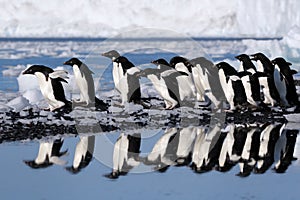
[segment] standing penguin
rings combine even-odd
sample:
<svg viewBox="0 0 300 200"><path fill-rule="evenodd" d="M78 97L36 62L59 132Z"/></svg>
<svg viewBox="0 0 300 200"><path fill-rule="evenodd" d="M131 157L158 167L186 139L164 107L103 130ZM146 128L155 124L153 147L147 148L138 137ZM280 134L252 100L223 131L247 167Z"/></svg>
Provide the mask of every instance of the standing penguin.
<svg viewBox="0 0 300 200"><path fill-rule="evenodd" d="M292 64L288 62L284 59L285 58L279 57L272 61L275 67L274 76L275 81L275 85L279 92L281 100L286 107L288 105L295 106L299 105L298 94L297 96L296 88L294 83L293 74L297 74L297 71L289 69Z"/></svg>
<svg viewBox="0 0 300 200"><path fill-rule="evenodd" d="M270 105L273 106L277 103L280 103L280 97L275 85L274 78L274 67L270 60L263 54L261 53L258 53L251 55L251 60L253 60L257 62L257 71L265 73L267 77L263 77L259 79L262 89L264 96L264 103L268 104L272 104Z"/></svg>
<svg viewBox="0 0 300 200"><path fill-rule="evenodd" d="M187 74L183 72L179 72L174 69L170 68L169 64L166 60L162 59L157 60L150 62L159 67L157 69L149 68L142 71L139 75L141 77L147 77L153 84L158 93L161 95L164 100L166 106L165 109L172 109L176 107L176 106L180 106L181 102L180 98L178 81L177 78L178 76L187 75Z"/></svg>
<svg viewBox="0 0 300 200"><path fill-rule="evenodd" d="M141 103L141 92L139 80L136 74L140 72L140 69L139 69L132 64L127 58L123 56L120 56L114 60L118 65L119 69L121 69L121 72L123 76L120 75L119 84L119 89L121 94L122 104L123 105L127 102Z"/></svg>
<svg viewBox="0 0 300 200"><path fill-rule="evenodd" d="M239 79L238 73L232 66L225 62L221 62L216 65L216 66L219 70L219 78L224 92L227 100L230 106L230 111L236 110L236 106L241 107L245 106L247 101L247 97L245 91L245 89L240 78Z"/></svg>
<svg viewBox="0 0 300 200"><path fill-rule="evenodd" d="M191 63L192 67L192 74L196 89L197 89L197 93L201 94L201 93L205 92L205 94L210 100L213 104L214 108L219 108L221 104L222 101L225 100L225 95L222 89L222 87L220 81L218 77L218 69L214 67L214 64L210 61L203 57L199 57L193 59L189 61Z"/></svg>
<svg viewBox="0 0 300 200"><path fill-rule="evenodd" d="M48 67L41 65L33 65L27 69L23 72L24 75L29 74L35 75L37 77L41 92L49 105L50 110L53 111L61 108L66 106L69 107L71 106L71 103L66 99L63 87L61 82L68 82L65 80L67 77L67 72L62 70L58 70L54 71L54 70Z"/></svg>
<svg viewBox="0 0 300 200"><path fill-rule="evenodd" d="M39 147L39 151L37 156L35 160L28 160L24 161L25 164L34 169L45 168L50 166L54 164L61 165L65 165L66 163L66 161L60 159L60 157L66 155L68 150L62 152L60 151L64 141L63 139L56 139L55 141L47 142L41 142Z"/></svg>
<svg viewBox="0 0 300 200"><path fill-rule="evenodd" d="M73 70L75 78L76 83L80 91L80 100L75 102L80 103L84 103L87 105L95 104L96 107L100 107L101 110L105 110L107 109L107 105L102 101L98 99L95 95L94 81L92 76L93 72L87 67L88 66L79 60L79 59L75 58L71 58L71 59L65 62L64 61L64 65L68 65L73 67Z"/></svg>
<svg viewBox="0 0 300 200"><path fill-rule="evenodd" d="M181 101L182 101L186 98L192 98L196 96L196 92L194 83L192 79L192 67L191 65L186 58L178 56L174 56L170 61L170 66L178 71L183 72L187 74L187 76L182 76L178 77L179 90ZM201 101L205 101L203 92L202 94L197 94L198 100Z"/></svg>
<svg viewBox="0 0 300 200"><path fill-rule="evenodd" d="M266 108L266 106L263 102L261 98L260 87L259 78L262 77L267 77L265 76L267 75L262 72L257 72L255 66L252 62L249 56L245 54L241 54L235 57L236 58L241 62L241 63L239 71L239 74L245 88L245 90L247 98L247 102L256 107L260 105Z"/></svg>
<svg viewBox="0 0 300 200"><path fill-rule="evenodd" d="M115 50L111 50L111 51L106 52L101 55L111 59L112 61L113 66L112 70L112 74L115 87L118 92L121 93L120 90L120 81L124 75L123 73L123 69L120 69L118 63L114 61L121 55Z"/></svg>

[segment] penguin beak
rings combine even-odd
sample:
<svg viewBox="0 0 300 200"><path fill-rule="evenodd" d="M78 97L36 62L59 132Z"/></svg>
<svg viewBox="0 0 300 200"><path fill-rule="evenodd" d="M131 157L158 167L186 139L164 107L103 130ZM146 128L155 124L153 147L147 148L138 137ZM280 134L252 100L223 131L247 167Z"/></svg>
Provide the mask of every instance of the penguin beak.
<svg viewBox="0 0 300 200"><path fill-rule="evenodd" d="M250 60L257 61L256 56L254 55L250 55Z"/></svg>
<svg viewBox="0 0 300 200"><path fill-rule="evenodd" d="M235 56L235 58L239 60L241 58L239 56Z"/></svg>
<svg viewBox="0 0 300 200"><path fill-rule="evenodd" d="M66 61L62 64L65 65L69 65L71 64L67 61Z"/></svg>
<svg viewBox="0 0 300 200"><path fill-rule="evenodd" d="M29 70L26 70L22 72L23 75L30 74L28 71Z"/></svg>

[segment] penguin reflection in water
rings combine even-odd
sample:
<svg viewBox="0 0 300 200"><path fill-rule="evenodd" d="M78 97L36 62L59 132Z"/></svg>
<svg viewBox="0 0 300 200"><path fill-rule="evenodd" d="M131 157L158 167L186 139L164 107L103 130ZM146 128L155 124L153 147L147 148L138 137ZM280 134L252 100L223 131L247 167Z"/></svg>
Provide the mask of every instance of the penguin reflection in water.
<svg viewBox="0 0 300 200"><path fill-rule="evenodd" d="M59 165L65 165L67 162L59 158L65 155L66 155L68 150L62 151L63 152L60 151L63 144L63 140L62 139L58 139L50 142L41 142L39 147L39 151L37 157L36 156L35 160L24 160L24 163L33 169L44 168L48 167L54 164Z"/></svg>
<svg viewBox="0 0 300 200"><path fill-rule="evenodd" d="M138 132L132 135L128 135L123 133L121 133L114 146L113 155L113 168L111 173L104 175L106 177L110 179L116 179L121 175L125 175L133 168L139 165L140 164L139 157L141 142L141 136Z"/></svg>
<svg viewBox="0 0 300 200"><path fill-rule="evenodd" d="M67 78L67 72L63 70L57 70L55 71L52 69L43 65L33 65L26 70L21 74L25 75L29 74L34 75L37 77L41 92L47 102L49 106L50 111L53 111L58 110L62 108L71 108L71 102L66 99L62 82L68 83L65 79Z"/></svg>
<svg viewBox="0 0 300 200"><path fill-rule="evenodd" d="M88 166L91 161L93 157L94 148L95 142L95 136L81 136L79 141L76 146L73 162L73 165L69 167L65 167L67 168L65 169L72 173L75 174L79 173L82 169Z"/></svg>
<svg viewBox="0 0 300 200"><path fill-rule="evenodd" d="M101 110L107 110L108 105L101 100L96 97L95 94L94 81L92 76L93 72L87 67L88 66L79 60L79 59L75 58L71 58L71 59L65 62L64 61L64 65L69 65L73 67L73 70L76 83L80 91L80 100L74 101L77 103L83 103L87 105L87 106L92 105L94 105Z"/></svg>
<svg viewBox="0 0 300 200"><path fill-rule="evenodd" d="M176 71L175 69L171 68L169 64L166 60L162 59L157 60L150 62L158 66L156 69L150 68L144 70L140 72L137 76L142 77L146 77L150 80L157 91L161 96L164 100L165 104L165 109L172 109L181 105L181 99L179 89L179 84L177 78L177 77L182 76L187 76L189 75L184 72Z"/></svg>

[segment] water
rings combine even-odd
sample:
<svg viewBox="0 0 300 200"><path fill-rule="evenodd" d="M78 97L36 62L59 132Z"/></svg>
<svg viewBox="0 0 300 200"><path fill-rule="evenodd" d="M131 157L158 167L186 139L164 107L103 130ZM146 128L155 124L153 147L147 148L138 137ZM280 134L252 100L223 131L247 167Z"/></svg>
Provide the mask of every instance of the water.
<svg viewBox="0 0 300 200"><path fill-rule="evenodd" d="M140 127L136 130L125 125L121 130L106 132L91 130L84 132L77 123L77 131L66 133L62 132L57 135L50 134L46 137L30 139L0 141L0 153L1 199L93 199L98 198L109 199L180 199L184 198L197 199L297 199L300 193L297 189L300 176L299 161L294 161L290 154L297 158L300 153L298 132L299 125L279 121L270 125L259 119L246 128L244 123L213 123L209 128L209 123L198 125L199 121L188 120L190 115L186 114L180 123L176 124L175 128L159 123L155 126ZM182 44L186 41L171 40L140 40L110 41L103 44L104 39L62 39L31 39L9 40L1 39L0 62L0 71L4 71L4 66L11 66L31 64L44 64L52 67L61 66L63 62L74 56L84 59L95 73L94 78L100 78L100 87L96 90L100 96L112 90L111 71L110 60L97 56L111 46L116 46L131 60L142 68L150 67L149 61L162 57L168 59L177 53L187 56L189 52L201 49L198 53L214 60L231 59L233 55L246 50L242 40L228 39L201 39L195 40L199 46L187 46ZM240 173L242 164L248 163L245 158L255 158L256 162L263 159L257 155L263 152L263 146L269 146L268 152L274 153L274 160L263 174L254 173L255 166L245 178L235 175ZM44 168L30 168L24 161L36 160L40 147L48 147L62 139L60 152L66 151L65 155L58 158L49 158L49 162L56 163ZM89 140L89 152L93 153L93 159L82 164L82 168L76 175L65 169L72 166L75 154L79 155L81 142ZM0 92L4 102L18 95L18 86L16 77L3 76L0 72ZM238 156L244 158L231 163L233 167L226 172L216 170L222 161L221 152L225 152L226 147L236 149ZM134 167L125 175L121 175L116 179L109 179L104 175L110 175L114 164L121 163L124 159L129 162L131 156L131 161L140 162L138 166ZM128 155L126 146L127 142L137 148L133 140L128 140L128 135L141 134L140 152L133 155ZM151 153L154 147L159 144L161 156L157 158L160 162L149 164L145 160ZM177 156L181 153L187 158L197 152L204 160L192 161L182 166L177 166L183 156ZM282 173L277 173L272 169L280 159L289 167ZM24 132L30 129L38 134L40 130L34 130L35 125L25 124L20 129ZM113 159L113 151L118 147L122 149L119 159ZM166 120L164 116L171 116L172 112L157 111L162 115L160 121ZM193 170L189 165L194 161L200 165L197 170ZM166 170L162 173L154 170L158 166ZM150 43L156 43L158 48L146 48L154 45ZM193 118L204 113L192 113ZM257 143L250 143L256 138ZM229 160L236 160L233 155ZM267 129L271 133L268 138ZM236 135L244 137L228 137ZM252 155L247 157L249 150ZM82 148L88 147L85 143ZM120 120L127 119L123 116Z"/></svg>

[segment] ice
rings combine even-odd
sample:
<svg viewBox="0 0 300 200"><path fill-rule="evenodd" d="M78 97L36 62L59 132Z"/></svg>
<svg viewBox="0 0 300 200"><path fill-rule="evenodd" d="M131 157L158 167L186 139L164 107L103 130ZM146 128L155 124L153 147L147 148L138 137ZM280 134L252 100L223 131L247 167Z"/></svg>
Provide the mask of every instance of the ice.
<svg viewBox="0 0 300 200"><path fill-rule="evenodd" d="M17 97L8 102L6 105L14 109L12 110L15 112L19 112L26 107L30 105L28 100L25 98L21 96Z"/></svg>
<svg viewBox="0 0 300 200"><path fill-rule="evenodd" d="M18 83L19 87L19 91L22 92L28 91L29 90L33 90L39 88L39 85L37 79L32 75L26 75L20 74L17 78Z"/></svg>
<svg viewBox="0 0 300 200"><path fill-rule="evenodd" d="M283 36L295 25L300 25L300 13L297 11L300 6L300 2L296 0L279 1L275 0L270 0L262 1L258 0L248 1L242 1L234 0L229 2L220 0L212 2L209 0L204 0L200 2L196 0L185 0L176 2L170 1L166 1L162 2L158 0L148 1L137 3L131 0L127 1L118 0L106 1L82 0L74 0L62 3L60 0L54 0L50 2L42 2L31 0L12 0L8 3L4 0L0 0L1 9L0 18L2 19L0 23L1 28L0 33L0 37L65 37L74 36L97 37L111 37L123 31L132 30L139 27L156 28L171 30L192 36L216 36L220 37L233 36L251 36L266 37ZM141 33L139 33L141 37L146 37ZM48 53L45 48L43 53Z"/></svg>
<svg viewBox="0 0 300 200"><path fill-rule="evenodd" d="M38 89L33 89L27 90L23 93L23 97L24 97L28 100L30 104L36 104L43 100L44 98L40 90L39 91L39 87Z"/></svg>
<svg viewBox="0 0 300 200"><path fill-rule="evenodd" d="M18 76L26 67L23 65L18 65L16 66L5 66L5 68L9 68L4 70L2 72L3 76Z"/></svg>
<svg viewBox="0 0 300 200"><path fill-rule="evenodd" d="M300 123L300 114L298 113L294 114L287 114L283 116L290 122L296 123Z"/></svg>

